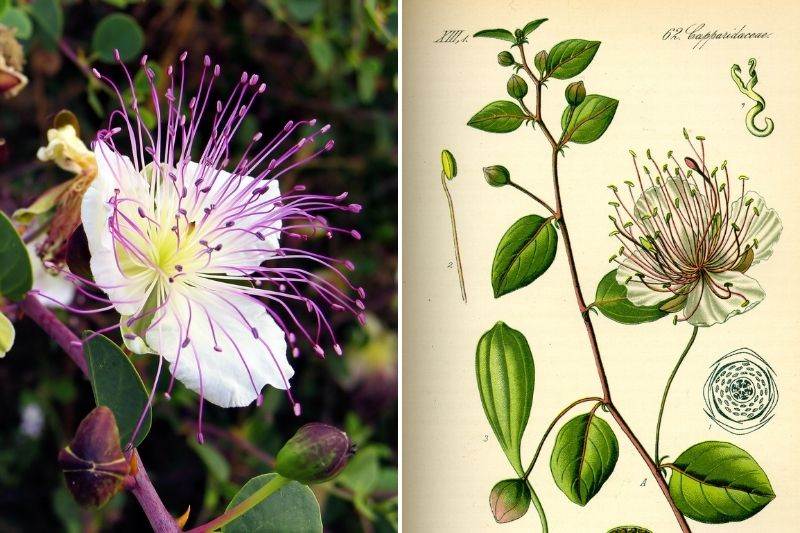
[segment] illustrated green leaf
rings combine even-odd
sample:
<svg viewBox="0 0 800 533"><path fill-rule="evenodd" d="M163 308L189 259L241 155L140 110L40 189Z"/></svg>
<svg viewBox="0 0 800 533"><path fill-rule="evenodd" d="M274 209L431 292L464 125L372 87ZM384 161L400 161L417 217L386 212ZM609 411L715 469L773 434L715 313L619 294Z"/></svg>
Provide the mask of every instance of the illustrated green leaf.
<svg viewBox="0 0 800 533"><path fill-rule="evenodd" d="M476 352L476 375L483 408L492 429L509 461L519 476L523 475L520 452L520 442L529 418L532 404L535 376L533 357L527 341L522 333L511 328L501 321L483 335L479 341Z"/></svg>
<svg viewBox="0 0 800 533"><path fill-rule="evenodd" d="M536 215L528 215L519 219L508 229L499 242L494 258L492 268L492 287L496 298L530 284L547 270L554 260L557 248L557 232L550 222L553 218L546 218Z"/></svg>
<svg viewBox="0 0 800 533"><path fill-rule="evenodd" d="M31 37L33 30L33 26L29 17L25 12L18 8L10 7L3 14L0 18L0 23L11 28L16 28L16 33L15 35L18 39L25 40Z"/></svg>
<svg viewBox="0 0 800 533"><path fill-rule="evenodd" d="M496 101L489 104L476 113L468 122L468 125L480 130L495 133L507 133L516 130L522 123L528 117L518 105L509 101Z"/></svg>
<svg viewBox="0 0 800 533"><path fill-rule="evenodd" d="M148 402L148 393L136 369L128 358L113 341L102 335L98 335L84 342L84 352L89 368L89 374L97 406L103 405L110 408L114 414L120 432L120 441L124 448L129 442L140 417ZM133 443L134 447L139 445L148 434L151 424L152 414L149 408ZM87 338L91 333L87 331L83 336Z"/></svg>
<svg viewBox="0 0 800 533"><path fill-rule="evenodd" d="M142 51L144 44L144 33L135 19L128 15L120 13L113 13L103 18L96 27L92 38L92 48L102 61L109 63L115 62L114 50L118 50L122 61L127 62L134 58Z"/></svg>
<svg viewBox="0 0 800 533"><path fill-rule="evenodd" d="M603 315L617 322L625 324L637 324L655 321L669 314L660 308L661 304L652 306L637 306L627 299L627 290L625 286L618 283L616 279L617 270L615 269L606 274L601 280L597 287L594 305Z"/></svg>
<svg viewBox="0 0 800 533"><path fill-rule="evenodd" d="M586 96L585 100L575 108L564 131L563 142L573 142L581 144L591 143L599 138L606 130L614 117L619 101L611 98L595 94Z"/></svg>
<svg viewBox="0 0 800 533"><path fill-rule="evenodd" d="M516 41L513 34L509 31L504 29L489 29L485 30L481 30L474 34L474 37L482 37L498 39L510 42L515 44Z"/></svg>
<svg viewBox="0 0 800 533"><path fill-rule="evenodd" d="M677 507L688 517L704 523L725 523L745 520L756 514L775 498L775 493L766 474L752 456L742 449L730 443L719 441L705 441L691 447L682 453L671 465L667 465L672 471L669 483L670 493Z"/></svg>
<svg viewBox="0 0 800 533"><path fill-rule="evenodd" d="M640 526L630 525L625 525L623 526L618 526L611 529L606 533L653 533L652 531L646 528Z"/></svg>
<svg viewBox="0 0 800 533"><path fill-rule="evenodd" d="M319 505L314 494L310 488L295 481L291 481L241 516L222 528L223 533L322 533L323 529ZM229 510L275 478L278 474L270 473L251 478L232 499L225 511Z"/></svg>
<svg viewBox="0 0 800 533"><path fill-rule="evenodd" d="M595 496L614 470L619 453L617 440L609 424L592 412L575 417L565 424L557 435L550 461L550 468L556 485L574 503L584 506Z"/></svg>
<svg viewBox="0 0 800 533"><path fill-rule="evenodd" d="M546 17L541 19L537 19L530 22L526 24L523 30L525 37L534 31L542 24L548 20Z"/></svg>
<svg viewBox="0 0 800 533"><path fill-rule="evenodd" d="M580 39L569 39L556 44L550 51L547 57L546 64L546 72L548 77L553 77L559 79L568 79L579 74L588 67L596 53L601 43L598 41L591 41Z"/></svg>
<svg viewBox="0 0 800 533"><path fill-rule="evenodd" d="M48 38L54 41L58 41L62 36L64 20L61 5L59 0L34 0L27 5L30 13L39 26L41 27Z"/></svg>
<svg viewBox="0 0 800 533"><path fill-rule="evenodd" d="M33 279L32 268L28 252L19 235L11 222L5 214L0 211L0 296L17 301L21 300L32 287Z"/></svg>
<svg viewBox="0 0 800 533"><path fill-rule="evenodd" d="M0 358L4 357L13 346L15 339L15 329L13 324L5 314L0 313Z"/></svg>

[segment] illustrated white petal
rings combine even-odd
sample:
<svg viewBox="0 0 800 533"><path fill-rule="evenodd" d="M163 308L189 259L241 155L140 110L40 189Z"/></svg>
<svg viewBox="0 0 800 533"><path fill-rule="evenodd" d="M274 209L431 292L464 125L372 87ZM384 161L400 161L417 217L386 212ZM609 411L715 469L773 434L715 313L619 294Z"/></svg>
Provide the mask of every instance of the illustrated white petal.
<svg viewBox="0 0 800 533"><path fill-rule="evenodd" d="M637 271L626 262L618 267L616 277L617 283L627 288L627 297L635 306L651 306L660 304L667 300L675 295L671 290L662 287L656 282L651 282L646 278L640 278Z"/></svg>
<svg viewBox="0 0 800 533"><path fill-rule="evenodd" d="M756 280L739 272L730 271L721 273L706 273L703 278L688 295L684 314L690 324L698 326L709 326L724 322L731 317L749 311L764 299L765 295L764 291Z"/></svg>
<svg viewBox="0 0 800 533"><path fill-rule="evenodd" d="M731 208L732 213L738 213L737 224L743 226L744 233L739 237L742 247L749 245L753 248L754 256L753 264L766 260L772 255L774 246L779 239L782 231L782 223L776 211L767 207L764 199L758 194L749 190L745 195L743 200L737 200L732 203ZM751 211L746 221L747 202L751 202L749 207Z"/></svg>
<svg viewBox="0 0 800 533"><path fill-rule="evenodd" d="M185 291L174 291L165 313L158 313L161 318L146 334L147 344L151 346L170 363L170 370L177 379L212 403L224 407L246 406L254 401L266 383L278 389L288 389L293 370L286 359L287 347L283 332L261 304L226 287L223 283L207 282L214 287L201 288L190 294Z"/></svg>

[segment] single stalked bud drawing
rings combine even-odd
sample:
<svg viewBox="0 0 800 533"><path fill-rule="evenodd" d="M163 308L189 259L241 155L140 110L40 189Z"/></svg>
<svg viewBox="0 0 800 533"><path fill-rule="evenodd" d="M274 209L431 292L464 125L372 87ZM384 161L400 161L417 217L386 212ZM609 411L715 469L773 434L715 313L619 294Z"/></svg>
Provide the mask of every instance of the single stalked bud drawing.
<svg viewBox="0 0 800 533"><path fill-rule="evenodd" d="M292 438L287 441L278 453L276 458L275 469L281 476L307 484L319 483L330 480L338 475L346 465L355 452L355 446L345 432L333 426L321 423L310 423L301 427Z"/></svg>
<svg viewBox="0 0 800 533"><path fill-rule="evenodd" d="M505 523L513 521L525 515L531 502L531 496L530 491L525 481L521 479L509 479L498 482L492 489L489 500L491 510L495 520L499 523Z"/></svg>
<svg viewBox="0 0 800 533"><path fill-rule="evenodd" d="M500 187L510 183L510 173L503 165L493 165L483 168L483 171L485 179L491 186Z"/></svg>
<svg viewBox="0 0 800 533"><path fill-rule="evenodd" d="M520 99L526 96L528 92L528 88L527 84L523 78L515 74L510 77L507 83L507 90L509 95L516 99Z"/></svg>
<svg viewBox="0 0 800 533"><path fill-rule="evenodd" d="M586 97L586 90L583 81L569 83L565 91L565 96L568 103L571 107L576 107L582 103Z"/></svg>
<svg viewBox="0 0 800 533"><path fill-rule="evenodd" d="M502 66L506 67L514 65L516 63L513 56L510 52L506 51L501 51L497 57L498 63Z"/></svg>
<svg viewBox="0 0 800 533"><path fill-rule="evenodd" d="M58 463L64 474L68 490L80 505L100 507L122 488L123 481L130 471L130 464L125 458L121 449L119 433L114 415L109 408L101 406L92 410L81 422L71 443L59 452Z"/></svg>
<svg viewBox="0 0 800 533"><path fill-rule="evenodd" d="M441 154L442 170L445 176L448 180L452 180L457 174L457 164L455 159L452 153L448 150L444 149Z"/></svg>
<svg viewBox="0 0 800 533"><path fill-rule="evenodd" d="M545 71L548 54L546 50L541 50L535 55L534 60L534 64L540 74Z"/></svg>

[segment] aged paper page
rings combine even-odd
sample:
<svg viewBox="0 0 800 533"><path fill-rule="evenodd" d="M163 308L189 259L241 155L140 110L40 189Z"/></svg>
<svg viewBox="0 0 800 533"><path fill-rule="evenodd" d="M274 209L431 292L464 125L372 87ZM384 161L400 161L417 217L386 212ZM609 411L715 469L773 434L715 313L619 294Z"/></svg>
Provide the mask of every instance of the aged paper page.
<svg viewBox="0 0 800 533"><path fill-rule="evenodd" d="M738 175L748 175L747 189L756 190L779 215L784 229L771 257L747 270L767 294L755 308L712 327L702 327L671 388L664 416L660 448L668 463L698 441L725 441L749 451L769 478L776 498L753 517L738 523L714 525L688 520L693 531L796 531L800 518L800 475L796 447L800 437L797 303L800 299L800 174L796 154L800 123L796 120L800 71L800 51L795 26L800 10L795 3L783 2L770 9L750 2L470 2L413 0L404 2L403 103L403 331L403 443L404 527L409 531L539 531L540 525L533 505L524 517L507 525L495 524L489 505L489 493L496 482L515 476L485 417L476 383L475 358L477 340L499 320L522 333L530 345L535 365L535 388L530 418L522 442L522 461L526 467L546 427L563 407L579 397L602 395L595 364L575 298L561 235L553 265L530 285L495 299L492 293L491 268L499 239L516 220L528 214L548 215L542 207L510 187L489 187L481 173L484 166L503 164L518 183L553 203L550 148L539 129L524 125L512 133L489 133L466 126L470 117L493 100L509 100L505 85L513 70L498 65L497 54L511 43L471 36L485 28L518 28L537 18L550 19L530 35L526 51L532 66L534 53L570 38L602 41L590 66L571 80L549 79L543 93L542 116L558 136L566 85L582 79L588 91L620 100L614 119L601 139L588 144L570 143L559 161L561 193L579 276L587 303L593 302L598 281L612 268L607 259L620 245L610 236L613 193L606 186L637 178L628 150L634 150L642 161L648 147L662 161L669 149L681 160L692 153L681 131L704 136L708 163L714 167L726 160L736 187ZM584 404L562 419L547 441L530 477L554 532L603 532L623 524L636 524L657 532L679 531L676 519L649 469L610 415L599 409L619 441L619 460L602 489L583 508L569 501L554 483L549 464L556 432L568 419L587 412L592 404ZM672 316L641 325L625 325L591 314L614 402L649 454L653 453L656 420L665 383L693 330L685 321L673 326ZM725 431L704 413L703 387L716 360L738 348L749 348L772 366L780 395L771 421L742 436ZM775 120L774 133L760 139L745 127L745 115L754 102L738 91L730 76L731 64L738 63L747 82L747 60L758 58L758 92L767 99L764 115ZM450 149L458 163L458 175L448 183L456 214L468 303L461 302L448 209L440 178L442 149ZM705 23L701 32L765 32L763 38L699 40L687 38L687 28ZM460 30L459 42L438 42L447 30ZM672 28L684 28L677 38L664 38Z"/></svg>

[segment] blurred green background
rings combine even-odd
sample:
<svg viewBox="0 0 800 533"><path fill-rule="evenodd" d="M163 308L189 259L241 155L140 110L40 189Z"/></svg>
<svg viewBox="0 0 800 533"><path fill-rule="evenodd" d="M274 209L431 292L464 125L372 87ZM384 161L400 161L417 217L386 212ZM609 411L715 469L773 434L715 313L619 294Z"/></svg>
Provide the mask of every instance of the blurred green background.
<svg viewBox="0 0 800 533"><path fill-rule="evenodd" d="M343 313L335 318L338 336L345 341L345 357L296 359L293 392L303 405L303 416L295 417L281 392L270 389L261 408L222 409L206 404L205 446L194 441L198 396L179 387L171 402L157 400L153 429L139 450L162 500L176 517L192 506L188 527L215 517L247 479L268 471L275 452L304 422L321 421L343 427L359 445L359 453L337 481L316 487L326 531L392 531L396 529L397 462L397 297L397 0L345 1L302 0L151 2L106 1L0 0L0 24L14 28L24 51L27 86L14 98L0 100L0 206L7 213L27 204L48 187L71 177L53 165L39 162L35 156L57 111L68 108L78 116L87 145L116 103L86 70L94 66L119 81L121 70L108 62L116 46L135 68L142 52L163 69L187 49L190 86L195 82L204 53L222 65L220 92L237 81L242 70L259 74L270 90L257 102L244 129L276 132L287 120L313 117L331 125L336 149L285 177L287 183L304 183L310 190L331 193L349 191L351 200L365 206L360 215L340 214L332 223L359 229L364 239L321 239L308 245L322 252L352 260L358 266L351 279L367 291L368 324L364 329ZM100 511L80 510L72 501L56 464L56 456L94 404L89 384L62 351L31 322L17 320L17 343L0 366L0 531L147 531L147 520L135 500L122 492ZM83 319L60 315L76 331L112 324L114 315ZM151 384L155 367L136 361L146 383Z"/></svg>

